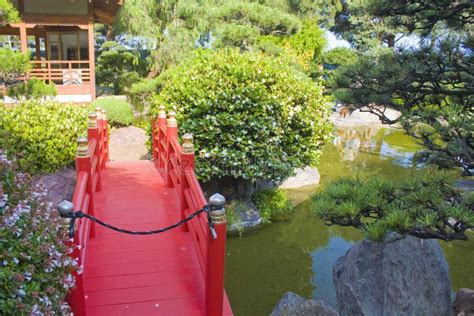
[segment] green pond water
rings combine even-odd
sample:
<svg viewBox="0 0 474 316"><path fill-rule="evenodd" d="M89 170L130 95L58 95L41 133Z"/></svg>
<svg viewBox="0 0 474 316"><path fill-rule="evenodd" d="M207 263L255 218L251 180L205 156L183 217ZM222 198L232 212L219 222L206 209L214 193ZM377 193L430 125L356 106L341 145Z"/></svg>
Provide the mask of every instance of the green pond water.
<svg viewBox="0 0 474 316"><path fill-rule="evenodd" d="M419 148L415 142L400 130L369 128L370 129L336 130L334 141L324 148L322 159L318 168L321 175L321 185L288 191L289 197L298 204L290 221L274 223L238 238L229 238L227 242L226 273L226 290L236 316L268 315L285 292L292 291L306 298L322 300L335 307L336 301L332 278L332 264L355 243L362 239L361 232L352 228L334 226L328 227L312 214L308 197L329 182L343 175L357 175L364 177L378 175L396 179L403 179L424 171L412 167L411 163L413 155ZM463 287L474 288L474 235L469 241L440 242L450 267L450 273L454 291Z"/></svg>

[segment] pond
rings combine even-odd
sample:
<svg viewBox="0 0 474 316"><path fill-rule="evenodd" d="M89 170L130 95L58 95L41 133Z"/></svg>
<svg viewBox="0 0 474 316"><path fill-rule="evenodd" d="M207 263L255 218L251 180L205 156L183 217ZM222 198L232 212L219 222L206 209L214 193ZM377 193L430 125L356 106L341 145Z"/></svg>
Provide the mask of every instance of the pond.
<svg viewBox="0 0 474 316"><path fill-rule="evenodd" d="M357 175L361 177L368 177L378 175L395 179L403 179L423 171L412 166L411 162L414 154L420 147L400 130L373 127L362 129L341 129L336 131L333 142L325 146L320 164L318 168L321 175L321 182L319 186L287 191L294 203L299 203L291 220L272 224L238 238L229 238L227 242L226 273L226 288L235 316L268 315L285 292L292 291L303 297L322 300L335 307L336 296L332 281L332 264L355 243L362 239L362 235L357 229L335 226L329 227L311 213L310 203L306 199L314 192L333 180L344 175ZM474 288L474 274L471 269L474 258L474 235L469 241L459 241L441 244L450 267L450 273L454 291L462 287Z"/></svg>

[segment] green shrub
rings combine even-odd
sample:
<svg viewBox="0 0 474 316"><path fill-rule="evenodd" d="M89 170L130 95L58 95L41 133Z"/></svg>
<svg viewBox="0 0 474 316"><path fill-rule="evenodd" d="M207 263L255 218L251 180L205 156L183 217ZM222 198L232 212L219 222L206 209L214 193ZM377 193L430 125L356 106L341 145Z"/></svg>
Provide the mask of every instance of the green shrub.
<svg viewBox="0 0 474 316"><path fill-rule="evenodd" d="M53 97L57 94L56 88L54 83L48 84L41 80L34 78L24 82L22 82L16 85L9 88L8 93L9 96L17 100L42 100Z"/></svg>
<svg viewBox="0 0 474 316"><path fill-rule="evenodd" d="M158 91L159 87L159 79L158 78L154 79L144 79L131 85L131 88L126 91L126 93L132 105L134 110L138 112L147 112L150 108L150 102L156 95Z"/></svg>
<svg viewBox="0 0 474 316"><path fill-rule="evenodd" d="M289 200L285 193L280 189L264 189L266 190L261 190L255 193L253 197L253 200L258 210L260 211L261 215L264 220L276 220L284 218L291 212L292 208Z"/></svg>
<svg viewBox="0 0 474 316"><path fill-rule="evenodd" d="M111 126L128 126L132 124L134 119L133 111L130 106L126 101L118 99L110 98L102 98L97 100L90 104L89 108L92 112L97 107L99 107L106 110L107 114L107 120Z"/></svg>
<svg viewBox="0 0 474 316"><path fill-rule="evenodd" d="M39 187L32 187L30 178L19 170L14 162L7 159L0 149L0 288L0 308L3 315L67 315L70 311L65 299L66 294L74 285L74 279L72 273L77 263L67 255L69 249L65 246L68 239L64 227L64 221L52 207L51 203L47 203L44 199L46 192Z"/></svg>
<svg viewBox="0 0 474 316"><path fill-rule="evenodd" d="M197 173L201 179L208 180L214 177L229 177L246 180L261 179L279 181L293 174L295 168L317 163L322 146L330 137L331 129L322 89L307 77L297 74L283 59L267 57L261 53L240 53L235 50L209 51L198 50L193 58L170 70L156 103L176 110L181 133L192 132L199 157L196 167Z"/></svg>
<svg viewBox="0 0 474 316"><path fill-rule="evenodd" d="M116 42L110 41L106 41L102 46L100 50L101 52L97 59L96 68L97 84L107 86L113 86L115 95L116 94L126 93L126 89L131 86L128 84L138 81L138 78L143 77L147 74L150 66L150 60L147 58L143 58L138 51L130 51Z"/></svg>
<svg viewBox="0 0 474 316"><path fill-rule="evenodd" d="M8 87L12 85L22 81L24 76L31 67L31 65L29 62L29 56L12 50L8 48L0 48L0 85L4 85Z"/></svg>
<svg viewBox="0 0 474 316"><path fill-rule="evenodd" d="M0 106L0 147L6 150L9 155L17 157L20 167L32 173L45 172L53 172L70 164L75 156L77 137L85 134L87 126L87 110L79 106L51 103L40 104L36 102L30 101L12 107Z"/></svg>

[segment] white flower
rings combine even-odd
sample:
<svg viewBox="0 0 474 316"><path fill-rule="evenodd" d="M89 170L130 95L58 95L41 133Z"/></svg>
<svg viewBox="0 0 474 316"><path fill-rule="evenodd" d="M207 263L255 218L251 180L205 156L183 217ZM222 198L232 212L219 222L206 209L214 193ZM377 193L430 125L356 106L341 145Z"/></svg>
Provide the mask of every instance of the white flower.
<svg viewBox="0 0 474 316"><path fill-rule="evenodd" d="M16 264L18 264L20 262L19 259L15 258L13 258L13 262Z"/></svg>

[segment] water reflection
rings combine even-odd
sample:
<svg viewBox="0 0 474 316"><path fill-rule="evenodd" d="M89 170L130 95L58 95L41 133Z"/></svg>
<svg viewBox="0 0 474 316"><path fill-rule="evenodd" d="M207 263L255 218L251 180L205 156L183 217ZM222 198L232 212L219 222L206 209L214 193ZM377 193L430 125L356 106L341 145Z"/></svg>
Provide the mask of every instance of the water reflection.
<svg viewBox="0 0 474 316"><path fill-rule="evenodd" d="M332 264L354 243L363 239L360 231L346 227L333 226L328 227L319 219L312 214L310 200L298 205L292 219L288 222L272 224L246 237L229 239L227 248L226 279L226 287L235 315L268 315L277 302L285 292L292 291L304 297L324 300L330 304L335 304L335 294L332 282ZM369 128L365 129L343 130L336 131L334 141L325 146L318 170L322 176L320 186L287 191L298 200L302 200L329 182L341 176L356 175L361 177L382 176L394 179L404 179L422 171L411 167L413 156L420 147L400 130ZM474 287L474 276L469 265L474 261L474 238L467 242L442 243L450 269L454 289L461 287Z"/></svg>

